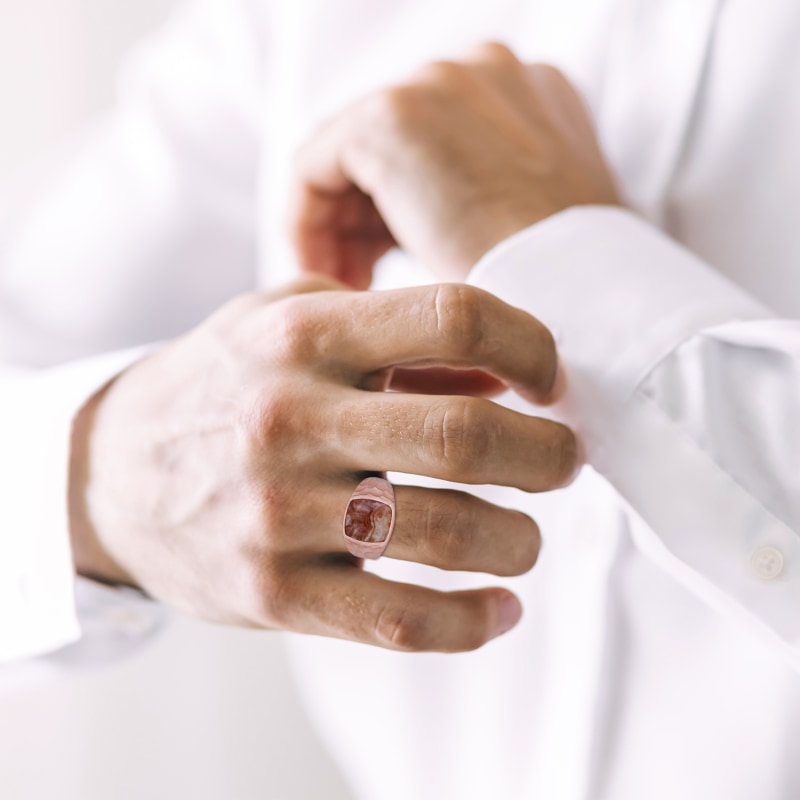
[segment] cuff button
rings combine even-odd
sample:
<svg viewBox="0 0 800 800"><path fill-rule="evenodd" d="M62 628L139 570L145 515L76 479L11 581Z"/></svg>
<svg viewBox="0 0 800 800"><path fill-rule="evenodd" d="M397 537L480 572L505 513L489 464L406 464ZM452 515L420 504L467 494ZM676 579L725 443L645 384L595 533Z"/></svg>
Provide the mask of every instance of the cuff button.
<svg viewBox="0 0 800 800"><path fill-rule="evenodd" d="M783 553L775 547L769 546L763 546L755 550L752 554L750 560L750 564L751 570L755 577L761 580L768 581L774 580L782 574L785 566L785 559Z"/></svg>

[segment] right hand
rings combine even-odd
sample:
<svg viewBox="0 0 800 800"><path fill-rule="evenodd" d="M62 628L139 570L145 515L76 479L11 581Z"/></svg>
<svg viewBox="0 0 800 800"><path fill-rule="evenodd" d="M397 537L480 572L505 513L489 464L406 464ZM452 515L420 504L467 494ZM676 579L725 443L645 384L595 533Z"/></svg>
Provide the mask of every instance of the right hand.
<svg viewBox="0 0 800 800"><path fill-rule="evenodd" d="M335 277L358 289L369 286L375 261L396 243L429 268L441 280L464 280L476 262L495 245L529 226L574 205L622 203L600 147L591 118L577 89L555 67L524 64L502 44L488 43L474 48L462 61L430 63L402 83L369 94L322 124L298 152L288 221L298 260L304 270Z"/></svg>
<svg viewBox="0 0 800 800"><path fill-rule="evenodd" d="M217 622L335 636L402 650L460 651L475 648L515 625L522 610L515 595L500 587L448 593L388 581L362 570L361 563L345 550L341 530L343 511L356 484L371 471L398 471L475 484L500 484L537 492L565 485L577 467L574 435L561 424L516 413L481 397L383 392L393 368L440 366L481 369L535 401L546 402L552 393L557 361L552 337L536 319L470 286L444 285L374 293L346 292L340 284L317 283L270 294L254 294L232 301L191 333L126 371L86 407L75 428L70 495L75 557L79 571L107 581L128 583L173 606ZM460 491L397 485L397 525L386 556L453 569L516 576L535 563L541 541L536 524L522 513L498 507Z"/></svg>

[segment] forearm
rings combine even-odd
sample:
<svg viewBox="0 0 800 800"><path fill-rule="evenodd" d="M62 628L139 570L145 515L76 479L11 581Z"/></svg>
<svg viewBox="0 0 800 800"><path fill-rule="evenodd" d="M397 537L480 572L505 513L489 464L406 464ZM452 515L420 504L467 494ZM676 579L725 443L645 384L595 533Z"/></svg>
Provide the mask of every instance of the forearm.
<svg viewBox="0 0 800 800"><path fill-rule="evenodd" d="M102 583L133 586L134 582L130 576L110 555L101 543L89 514L87 492L90 480L91 464L91 435L96 412L108 387L106 386L90 397L76 415L72 426L68 485L68 521L71 550L75 569L78 574Z"/></svg>

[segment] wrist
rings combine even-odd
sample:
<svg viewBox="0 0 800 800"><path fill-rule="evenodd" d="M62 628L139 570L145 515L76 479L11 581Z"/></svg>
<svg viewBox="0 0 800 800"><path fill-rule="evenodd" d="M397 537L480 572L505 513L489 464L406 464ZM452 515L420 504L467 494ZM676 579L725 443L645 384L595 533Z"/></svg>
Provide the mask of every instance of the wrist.
<svg viewBox="0 0 800 800"><path fill-rule="evenodd" d="M74 566L77 574L107 584L120 584L135 586L135 582L120 564L116 562L104 547L89 513L87 497L93 466L91 462L91 442L97 410L108 387L105 387L92 396L77 413L73 422L70 455L68 494L69 530Z"/></svg>
<svg viewBox="0 0 800 800"><path fill-rule="evenodd" d="M588 200L577 203L556 203L521 206L515 209L509 209L504 213L492 214L482 228L477 226L475 231L481 230L480 238L476 237L472 242L469 251L465 253L459 269L461 280L466 279L472 269L492 250L521 232L572 208L578 206L594 206L623 208L623 205L616 196L609 195L594 202Z"/></svg>

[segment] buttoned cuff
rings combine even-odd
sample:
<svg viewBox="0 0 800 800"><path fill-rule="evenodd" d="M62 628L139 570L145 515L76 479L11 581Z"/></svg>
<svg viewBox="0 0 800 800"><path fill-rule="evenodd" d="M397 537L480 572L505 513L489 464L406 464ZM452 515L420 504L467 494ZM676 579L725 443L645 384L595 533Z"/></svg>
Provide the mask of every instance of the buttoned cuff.
<svg viewBox="0 0 800 800"><path fill-rule="evenodd" d="M639 549L702 599L780 649L790 662L800 669L800 538L785 522L774 516L748 486L735 478L714 459L714 437L737 435L737 418L715 417L714 378L734 375L731 363L702 364L688 359L683 384L697 389L686 402L688 415L715 420L715 428L700 439L692 436L688 425L671 420L643 380L658 373L661 362L700 332L721 324L768 319L771 313L690 253L629 212L608 208L576 208L540 223L499 245L476 266L471 281L537 316L555 333L570 389L551 414L580 431L590 462L629 504L629 524ZM778 350L782 339L772 322L728 327L740 331L738 338ZM770 377L788 391L794 375L787 369ZM759 441L759 420L746 420ZM760 438L765 449L778 440L765 434ZM766 331L745 335L744 330L767 325Z"/></svg>
<svg viewBox="0 0 800 800"><path fill-rule="evenodd" d="M771 646L779 646L781 653L797 670L800 665L800 537L713 459L709 452L677 425L651 400L638 394L626 409L624 424L615 427L613 454L609 447L602 474L631 505L631 533L639 549L707 604L730 617Z"/></svg>
<svg viewBox="0 0 800 800"><path fill-rule="evenodd" d="M514 235L488 252L473 269L468 282L491 291L510 304L523 308L547 325L555 336L570 386L568 402L555 413L579 429L591 463L602 461L602 447L610 421L656 364L683 342L702 329L725 322L767 317L767 311L741 290L685 249L633 214L620 208L587 206L571 208Z"/></svg>
<svg viewBox="0 0 800 800"><path fill-rule="evenodd" d="M0 662L24 658L52 651L80 639L81 631L75 600L75 577L70 547L67 490L73 419L88 399L111 379L147 353L150 348L136 348L40 372L0 372L0 486L3 490L0 505Z"/></svg>

